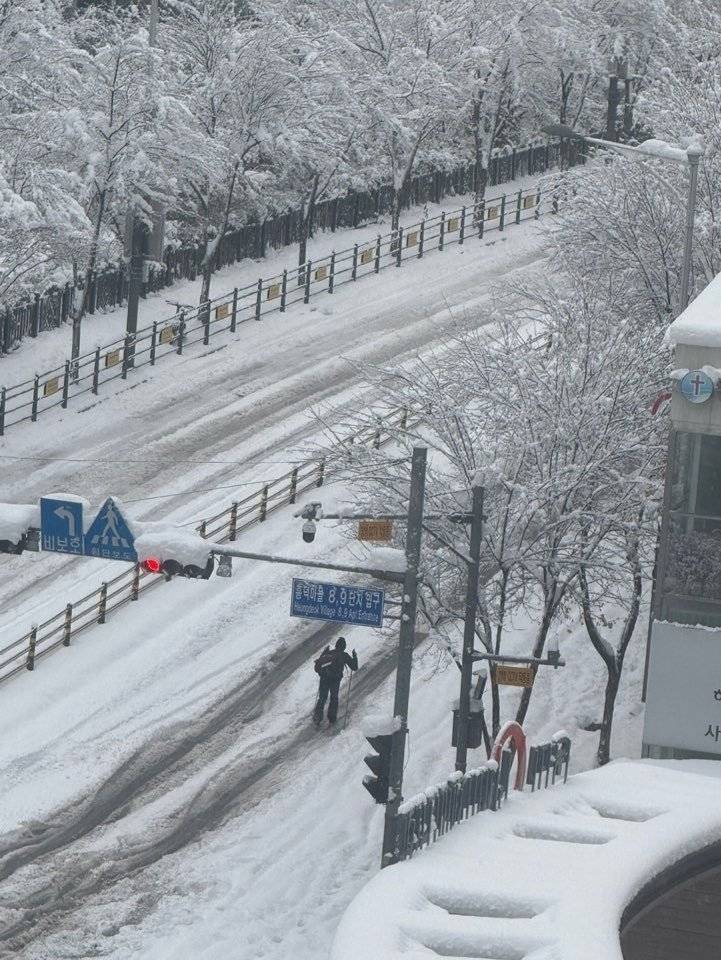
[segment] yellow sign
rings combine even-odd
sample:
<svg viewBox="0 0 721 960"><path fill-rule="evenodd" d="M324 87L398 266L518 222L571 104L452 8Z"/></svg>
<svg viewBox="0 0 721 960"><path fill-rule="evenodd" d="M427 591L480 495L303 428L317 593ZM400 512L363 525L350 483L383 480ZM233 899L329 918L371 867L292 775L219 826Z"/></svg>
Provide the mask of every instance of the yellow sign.
<svg viewBox="0 0 721 960"><path fill-rule="evenodd" d="M119 364L121 361L121 354L120 350L117 350L108 352L105 356L105 367L110 367Z"/></svg>
<svg viewBox="0 0 721 960"><path fill-rule="evenodd" d="M59 378L55 377L45 382L43 388L43 396L46 397L56 393L59 389Z"/></svg>
<svg viewBox="0 0 721 960"><path fill-rule="evenodd" d="M217 307L215 312L216 316L216 319L220 319L227 318L230 314L230 305L226 303L227 304L222 304Z"/></svg>
<svg viewBox="0 0 721 960"><path fill-rule="evenodd" d="M418 231L412 231L406 234L406 247L412 247L418 244Z"/></svg>
<svg viewBox="0 0 721 960"><path fill-rule="evenodd" d="M159 340L160 344L171 344L174 338L175 330L172 325L167 325L160 330Z"/></svg>
<svg viewBox="0 0 721 960"><path fill-rule="evenodd" d="M454 217L449 219L447 223L447 232L449 233L453 232L458 231L459 227L459 219Z"/></svg>
<svg viewBox="0 0 721 960"><path fill-rule="evenodd" d="M532 195L533 196L528 196L524 198L523 205L524 209L526 209L534 207L536 203L536 197Z"/></svg>
<svg viewBox="0 0 721 960"><path fill-rule="evenodd" d="M487 211L486 218L488 220L497 219L499 216L499 207L495 206L487 207Z"/></svg>
<svg viewBox="0 0 721 960"><path fill-rule="evenodd" d="M315 274L315 281L321 281L327 279L328 275L328 267L324 265L317 267Z"/></svg>
<svg viewBox="0 0 721 960"><path fill-rule="evenodd" d="M385 542L391 541L393 530L393 522L390 520L360 520L358 528L358 539L362 541Z"/></svg>
<svg viewBox="0 0 721 960"><path fill-rule="evenodd" d="M279 284L272 284L267 288L267 292L266 299L269 300L274 299L280 296L281 288Z"/></svg>
<svg viewBox="0 0 721 960"><path fill-rule="evenodd" d="M529 667L521 667L504 664L497 664L494 669L495 680L497 684L529 688L533 686L534 678L534 671Z"/></svg>
<svg viewBox="0 0 721 960"><path fill-rule="evenodd" d="M360 260L361 264L367 264L371 262L374 258L374 249L367 249L363 251L362 250Z"/></svg>

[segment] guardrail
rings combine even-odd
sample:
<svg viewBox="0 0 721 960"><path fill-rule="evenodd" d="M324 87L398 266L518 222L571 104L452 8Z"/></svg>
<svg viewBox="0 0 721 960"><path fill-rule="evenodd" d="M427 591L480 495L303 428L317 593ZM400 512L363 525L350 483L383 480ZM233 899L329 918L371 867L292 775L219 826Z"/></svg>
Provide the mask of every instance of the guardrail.
<svg viewBox="0 0 721 960"><path fill-rule="evenodd" d="M418 851L434 842L462 821L481 811L497 811L508 796L509 779L514 756L510 749L505 749L501 754L500 764L491 759L478 768L464 773L456 772L447 781L401 804L397 819L397 860L409 859ZM562 775L565 784L570 760L571 740L564 734L547 743L530 748L529 753L526 782L533 790L555 784L557 778Z"/></svg>
<svg viewBox="0 0 721 960"><path fill-rule="evenodd" d="M192 312L185 312L142 328L132 337L128 335L17 384L0 388L0 437L10 427L26 421L36 422L40 416L57 407L67 408L70 400L88 393L95 394L115 380L126 379L131 370L154 364L197 346L208 346L213 336L236 333L241 324L257 321L274 312L282 313L299 303L308 304L312 296L322 293L332 295L340 284L355 282L389 267L396 267L457 243L461 245L472 236L482 238L491 231L500 231L558 209L559 197L552 189L543 191L540 187L504 194L433 217L313 261L308 260L304 265L222 295Z"/></svg>
<svg viewBox="0 0 721 960"><path fill-rule="evenodd" d="M105 623L108 615L128 603L137 601L151 589L167 582L163 576L148 573L138 564L126 566L120 573L77 601L67 603L64 608L0 650L0 683L24 671L33 671L38 660L60 648L70 646L71 640L87 628ZM213 542L235 541L244 530L264 520L282 506L295 503L298 495L310 489L322 486L330 470L325 458L300 464L242 499L235 501L218 513L202 521L195 529L201 536ZM349 444L366 444L379 447L391 438L391 432L408 426L409 414L405 408L388 412L384 417L378 417L376 426L364 428L343 441Z"/></svg>

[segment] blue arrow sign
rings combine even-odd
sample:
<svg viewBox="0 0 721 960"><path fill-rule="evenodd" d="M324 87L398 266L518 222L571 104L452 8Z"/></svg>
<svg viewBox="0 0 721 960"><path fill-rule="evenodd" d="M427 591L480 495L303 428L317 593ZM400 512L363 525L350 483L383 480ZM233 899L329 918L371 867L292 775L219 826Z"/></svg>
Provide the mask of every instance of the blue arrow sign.
<svg viewBox="0 0 721 960"><path fill-rule="evenodd" d="M384 591L352 585L343 585L311 581L293 578L290 615L299 617L376 627L382 626L384 599Z"/></svg>
<svg viewBox="0 0 721 960"><path fill-rule="evenodd" d="M47 498L41 498L40 504L41 510L41 550L71 554L83 555L84 551L83 524L83 504L76 501Z"/></svg>
<svg viewBox="0 0 721 960"><path fill-rule="evenodd" d="M127 522L113 499L108 497L85 534L85 555L107 559L137 562L137 554L134 547L134 537Z"/></svg>

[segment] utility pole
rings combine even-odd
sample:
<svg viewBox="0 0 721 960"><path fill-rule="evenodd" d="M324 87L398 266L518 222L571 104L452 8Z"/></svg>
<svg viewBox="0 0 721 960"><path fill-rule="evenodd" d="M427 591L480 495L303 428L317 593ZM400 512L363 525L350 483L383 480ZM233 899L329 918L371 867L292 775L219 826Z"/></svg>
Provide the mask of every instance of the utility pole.
<svg viewBox="0 0 721 960"><path fill-rule="evenodd" d="M396 862L397 830L397 816L402 797L402 788L406 738L408 730L408 715L412 661L415 637L415 627L423 517L427 448L415 447L413 451L406 539L406 570L404 578L399 637L399 644L394 705L394 717L400 719L400 729L393 738L389 779L390 789L388 802L386 806L381 868Z"/></svg>
<svg viewBox="0 0 721 960"><path fill-rule="evenodd" d="M474 653L476 614L480 573L480 560L483 525L483 511L484 491L482 486L474 486L472 492L472 517L470 533L470 543L466 597L462 662L455 769L466 773L468 733Z"/></svg>

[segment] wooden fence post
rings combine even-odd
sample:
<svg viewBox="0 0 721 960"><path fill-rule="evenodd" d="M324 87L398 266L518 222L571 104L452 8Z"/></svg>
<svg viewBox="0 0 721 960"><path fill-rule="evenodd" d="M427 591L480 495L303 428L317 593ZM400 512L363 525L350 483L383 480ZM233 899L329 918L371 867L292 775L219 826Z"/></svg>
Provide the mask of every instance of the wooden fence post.
<svg viewBox="0 0 721 960"><path fill-rule="evenodd" d="M202 313L201 321L204 329L203 336L203 345L209 345L210 336L211 301L207 300L201 307Z"/></svg>
<svg viewBox="0 0 721 960"><path fill-rule="evenodd" d="M298 469L297 466L292 469L291 475L289 495L289 503L293 505L296 501L297 491Z"/></svg>
<svg viewBox="0 0 721 960"><path fill-rule="evenodd" d="M121 379L126 379L129 364L131 340L131 335L126 333L123 344L123 350L121 374Z"/></svg>
<svg viewBox="0 0 721 960"><path fill-rule="evenodd" d="M131 582L131 595L130 597L131 601L135 601L139 599L140 579L141 566L139 562L134 565L132 584Z"/></svg>
<svg viewBox="0 0 721 960"><path fill-rule="evenodd" d="M459 244L462 245L464 244L465 234L466 212L466 206L464 205L461 211L460 225Z"/></svg>
<svg viewBox="0 0 721 960"><path fill-rule="evenodd" d="M484 235L485 223L485 198L480 201L478 215L478 231L479 239L482 239Z"/></svg>
<svg viewBox="0 0 721 960"><path fill-rule="evenodd" d="M422 258L424 253L425 226L426 221L423 219L420 225L419 246L418 253L418 258Z"/></svg>
<svg viewBox="0 0 721 960"><path fill-rule="evenodd" d="M256 322L261 320L262 298L263 281L262 278L259 278L257 288L256 298L255 317Z"/></svg>
<svg viewBox="0 0 721 960"><path fill-rule="evenodd" d="M400 267L402 263L402 256L403 234L403 227L401 226L398 228L397 239L396 266Z"/></svg>
<svg viewBox="0 0 721 960"><path fill-rule="evenodd" d="M70 361L66 359L63 381L62 394L61 407L66 410L68 403L68 399L70 376Z"/></svg>
<svg viewBox="0 0 721 960"><path fill-rule="evenodd" d="M353 250L352 273L351 277L352 281L356 281L357 277L358 253L358 244L356 243Z"/></svg>
<svg viewBox="0 0 721 960"><path fill-rule="evenodd" d="M499 231L504 231L505 221L506 196L507 195L503 194L501 201L501 205L499 225Z"/></svg>
<svg viewBox="0 0 721 960"><path fill-rule="evenodd" d="M523 190L519 189L517 197L517 203L515 220L516 224L520 224L521 220L521 214L523 198Z"/></svg>
<svg viewBox="0 0 721 960"><path fill-rule="evenodd" d="M309 303L311 291L311 283L312 261L308 259L305 266L305 277L304 300L305 305Z"/></svg>
<svg viewBox="0 0 721 960"><path fill-rule="evenodd" d="M34 670L37 638L37 626L34 625L31 629L28 646L26 665L26 669L30 671Z"/></svg>
<svg viewBox="0 0 721 960"><path fill-rule="evenodd" d="M238 289L239 288L235 287L233 293L232 309L230 327L230 333L236 333L237 317L238 295Z"/></svg>
<svg viewBox="0 0 721 960"><path fill-rule="evenodd" d="M31 422L37 422L39 390L39 375L36 374L34 379L31 412Z"/></svg>
<svg viewBox="0 0 721 960"><path fill-rule="evenodd" d="M235 541L237 533L237 525L238 503L234 501L230 508L229 530L229 534L228 538L231 542Z"/></svg>
<svg viewBox="0 0 721 960"><path fill-rule="evenodd" d="M439 227L439 243L438 247L439 251L443 251L444 247L445 223L445 211L442 211L440 224Z"/></svg>
<svg viewBox="0 0 721 960"><path fill-rule="evenodd" d="M107 589L108 587L107 582L103 582L100 589L100 594L98 606L98 611L97 624L104 624L106 619L107 595Z"/></svg>
<svg viewBox="0 0 721 960"><path fill-rule="evenodd" d="M73 607L72 603L67 603L65 611L65 615L63 631L63 645L67 647L70 645L72 629L72 619Z"/></svg>
<svg viewBox="0 0 721 960"><path fill-rule="evenodd" d="M538 219L540 216L541 194L540 182L537 189L535 210L534 213L535 219Z"/></svg>
<svg viewBox="0 0 721 960"><path fill-rule="evenodd" d="M379 273L380 269L381 251L381 236L379 233L377 237L376 247L375 266L374 264L375 273Z"/></svg>
<svg viewBox="0 0 721 960"><path fill-rule="evenodd" d="M96 347L93 369L93 381L91 391L94 395L98 395L100 364L100 346Z"/></svg>
<svg viewBox="0 0 721 960"><path fill-rule="evenodd" d="M330 262L330 270L328 288L328 293L331 294L334 292L335 276L335 269L336 255L335 251L332 251Z"/></svg>
<svg viewBox="0 0 721 960"><path fill-rule="evenodd" d="M282 274L281 293L280 312L285 312L286 308L287 286L287 269L284 269Z"/></svg>
<svg viewBox="0 0 721 960"><path fill-rule="evenodd" d="M149 358L151 366L155 365L157 342L157 321L154 321L152 325L151 340Z"/></svg>
<svg viewBox="0 0 721 960"><path fill-rule="evenodd" d="M177 343L177 354L182 356L185 327L185 312L181 310L178 324Z"/></svg>
<svg viewBox="0 0 721 960"><path fill-rule="evenodd" d="M268 494L268 486L267 484L262 488L260 505L259 512L260 510L259 521L264 522L267 516Z"/></svg>

